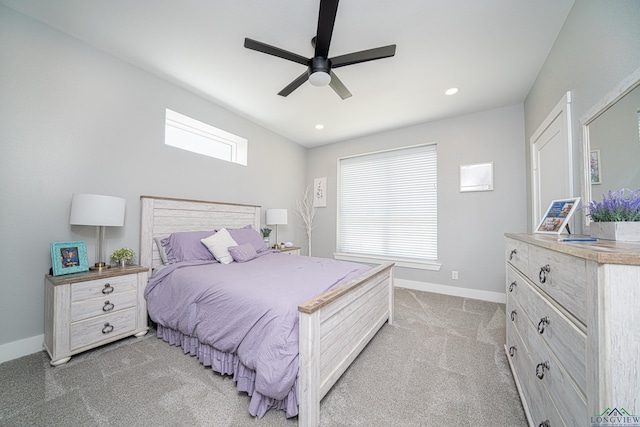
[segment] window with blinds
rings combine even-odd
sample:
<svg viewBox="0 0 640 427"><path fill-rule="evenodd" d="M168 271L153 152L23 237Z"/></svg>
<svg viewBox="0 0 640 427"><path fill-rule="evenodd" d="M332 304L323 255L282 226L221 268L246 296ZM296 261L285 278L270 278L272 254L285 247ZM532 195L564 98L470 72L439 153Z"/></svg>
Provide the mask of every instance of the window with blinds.
<svg viewBox="0 0 640 427"><path fill-rule="evenodd" d="M437 247L437 145L429 144L339 159L338 244L338 252L346 259L351 255L382 259L404 260L420 263L436 262L438 256Z"/></svg>

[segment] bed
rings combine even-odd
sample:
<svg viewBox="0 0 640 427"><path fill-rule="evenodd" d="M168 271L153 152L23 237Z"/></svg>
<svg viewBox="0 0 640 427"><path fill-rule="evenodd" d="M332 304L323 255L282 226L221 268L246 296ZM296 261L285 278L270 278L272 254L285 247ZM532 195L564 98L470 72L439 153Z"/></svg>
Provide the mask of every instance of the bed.
<svg viewBox="0 0 640 427"><path fill-rule="evenodd" d="M393 263L388 263L366 270L321 294L299 303L296 312L298 337L297 377L292 391L297 399L298 426L318 426L320 417L320 401L384 324L393 322ZM260 230L261 208L257 206L159 197L141 196L141 224L140 263L153 271L159 270L158 276L166 270L156 241L175 233L225 229L240 229L249 225L256 230ZM292 257L296 256L268 253L254 264L264 263L270 257ZM167 341L169 336L174 332L165 328L160 336ZM150 314L158 308L148 305ZM187 337L192 341L199 337Z"/></svg>

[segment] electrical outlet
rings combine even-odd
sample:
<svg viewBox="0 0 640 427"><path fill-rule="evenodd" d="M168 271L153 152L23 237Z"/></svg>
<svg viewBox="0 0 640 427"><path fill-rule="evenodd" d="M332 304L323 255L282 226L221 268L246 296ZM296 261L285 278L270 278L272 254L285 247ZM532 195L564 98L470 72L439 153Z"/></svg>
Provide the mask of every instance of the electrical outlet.
<svg viewBox="0 0 640 427"><path fill-rule="evenodd" d="M452 271L452 279L454 280L458 280L458 271Z"/></svg>

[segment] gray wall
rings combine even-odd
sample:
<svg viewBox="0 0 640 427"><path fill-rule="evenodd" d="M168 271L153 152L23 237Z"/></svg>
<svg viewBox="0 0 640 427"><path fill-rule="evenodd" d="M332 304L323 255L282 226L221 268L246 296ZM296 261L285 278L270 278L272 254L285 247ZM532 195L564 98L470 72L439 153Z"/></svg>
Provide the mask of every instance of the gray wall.
<svg viewBox="0 0 640 427"><path fill-rule="evenodd" d="M278 229L282 240L301 241L303 236L294 216L295 199L304 191L306 149L216 105L0 5L0 241L1 279L0 288L0 345L43 334L44 302L43 278L51 264L48 243L57 241L86 240L90 265L95 261L95 227L69 226L71 193L82 192L119 196L126 199L125 227L108 229L108 254L117 247L128 246L139 252L139 196L150 195L257 204L265 207L289 208L291 223ZM248 167L242 166L190 153L164 145L164 108L170 108L249 139ZM273 173L276 165L287 164L287 175Z"/></svg>
<svg viewBox="0 0 640 427"><path fill-rule="evenodd" d="M441 121L419 125L316 148L309 150L307 182L319 177L327 177L327 208L318 208L316 226L312 239L314 256L332 256L336 249L336 222L337 162L340 157L417 144L434 142L438 143L438 241L439 261L443 264L439 272L398 267L394 275L399 279L500 293L504 292L504 279L503 236L505 232L522 232L526 230L524 159L523 108L521 104ZM494 191L466 193L459 193L459 166L466 163L494 162ZM459 271L459 280L451 280L451 270Z"/></svg>
<svg viewBox="0 0 640 427"><path fill-rule="evenodd" d="M580 196L582 170L580 145L582 138L579 120L593 105L610 91L622 80L640 66L640 0L576 0L558 37L524 103L527 165L530 171L529 140L551 110L567 91L572 91L573 96L572 109L572 118L574 166L574 187ZM527 173L527 224L531 228L531 196L530 175ZM601 199L597 193L596 198Z"/></svg>

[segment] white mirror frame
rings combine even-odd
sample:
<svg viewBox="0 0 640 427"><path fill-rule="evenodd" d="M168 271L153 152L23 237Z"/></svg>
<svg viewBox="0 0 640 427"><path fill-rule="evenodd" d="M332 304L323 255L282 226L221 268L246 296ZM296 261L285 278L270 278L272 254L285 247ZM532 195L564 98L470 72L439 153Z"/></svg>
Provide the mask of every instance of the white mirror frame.
<svg viewBox="0 0 640 427"><path fill-rule="evenodd" d="M640 85L640 67L622 81L612 90L600 100L581 117L580 122L582 130L582 142L581 146L583 163L582 168L582 195L583 205L588 205L592 200L590 172L590 154L589 131L589 125L597 118L609 109L618 101L634 89ZM585 227L584 233L587 233L591 221L586 209L582 209L582 213Z"/></svg>

